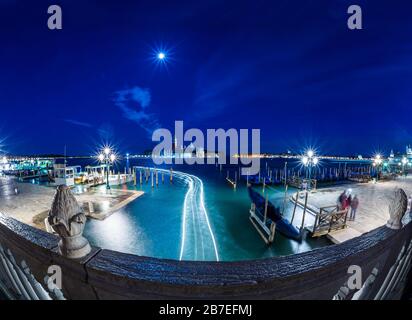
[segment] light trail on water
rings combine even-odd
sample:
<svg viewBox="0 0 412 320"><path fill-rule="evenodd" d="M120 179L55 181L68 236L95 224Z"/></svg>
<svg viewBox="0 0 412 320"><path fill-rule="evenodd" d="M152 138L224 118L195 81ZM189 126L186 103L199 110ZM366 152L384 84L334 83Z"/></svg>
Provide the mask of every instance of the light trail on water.
<svg viewBox="0 0 412 320"><path fill-rule="evenodd" d="M182 211L181 241L180 246L179 260L200 260L209 261L214 260L219 261L219 257L216 239L213 231L205 204L204 195L204 187L203 182L199 177L179 171L173 171L173 177L186 184L188 188L185 195ZM160 169L154 169L160 172L166 173L170 173L170 170ZM142 169L148 169L144 167L135 167Z"/></svg>

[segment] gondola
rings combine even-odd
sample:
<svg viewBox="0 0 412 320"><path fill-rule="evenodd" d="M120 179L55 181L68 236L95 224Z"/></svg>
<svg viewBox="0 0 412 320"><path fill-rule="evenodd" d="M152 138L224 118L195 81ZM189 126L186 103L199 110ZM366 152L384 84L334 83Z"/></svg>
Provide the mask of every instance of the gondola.
<svg viewBox="0 0 412 320"><path fill-rule="evenodd" d="M281 214L279 209L274 206L270 201L268 201L267 208L267 219L272 221L276 223L276 230L286 237L292 239L299 241L301 240L301 234L298 228L292 225L287 219L283 218ZM254 203L256 208L255 212L263 221L265 209L265 198L257 192L253 190L252 186L248 186L248 191L250 199Z"/></svg>

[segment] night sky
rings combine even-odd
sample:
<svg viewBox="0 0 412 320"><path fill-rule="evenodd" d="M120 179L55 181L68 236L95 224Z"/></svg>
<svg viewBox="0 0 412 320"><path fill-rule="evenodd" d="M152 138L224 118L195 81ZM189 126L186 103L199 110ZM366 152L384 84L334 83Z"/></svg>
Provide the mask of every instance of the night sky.
<svg viewBox="0 0 412 320"><path fill-rule="evenodd" d="M404 0L370 1L351 0L217 1L36 1L0 0L0 139L4 151L11 154L62 153L66 144L68 154L90 155L99 144L107 141L116 145L120 152L139 152L152 147L151 134L156 127L172 128L175 120L184 120L185 128L261 128L261 150L269 152L298 151L310 145L316 147L324 154L372 154L377 151L389 152L391 148L403 151L406 144L412 144L411 110L412 96L412 3ZM363 30L350 31L347 27L347 9L350 4L360 4L363 10ZM47 7L52 4L60 4L63 11L63 30L50 31L47 27ZM160 49L167 53L167 64L159 64L153 57Z"/></svg>

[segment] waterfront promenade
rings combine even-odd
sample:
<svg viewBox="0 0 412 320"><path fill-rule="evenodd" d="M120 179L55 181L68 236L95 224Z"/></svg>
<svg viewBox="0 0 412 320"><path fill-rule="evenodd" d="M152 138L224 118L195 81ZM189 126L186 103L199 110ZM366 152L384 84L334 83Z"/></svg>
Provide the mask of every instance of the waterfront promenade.
<svg viewBox="0 0 412 320"><path fill-rule="evenodd" d="M51 207L56 188L28 183L20 183L9 177L0 177L0 212L4 213L24 223L43 229L44 225L43 221ZM143 191L139 191L116 189L106 190L104 185L99 187L91 188L78 194L74 188L74 194L78 202L84 209L86 214L96 219L103 219L143 194ZM94 213L89 213L89 202L93 203ZM14 188L18 187L18 192L16 196Z"/></svg>
<svg viewBox="0 0 412 320"><path fill-rule="evenodd" d="M352 189L352 196L357 195L360 202L355 221L348 221L348 225L345 229L329 233L328 238L335 243L340 243L359 236L374 229L386 224L389 217L388 205L393 194L394 187L402 188L408 196L412 195L412 176L406 177L398 177L396 180L373 183L372 182L361 184L363 183L347 184L319 189L309 195L308 202L309 206L318 208L336 204L339 196L344 190Z"/></svg>
<svg viewBox="0 0 412 320"><path fill-rule="evenodd" d="M385 224L389 218L388 207L395 186L404 189L408 196L412 194L412 176L408 177L399 177L395 180L375 183L351 183L321 188L309 194L308 205L315 209L336 204L339 196L344 190L351 189L353 195L357 195L360 202L355 221L348 221L345 229L332 232L326 236L334 243L341 243L364 234ZM0 177L0 211L27 224L44 229L44 219L50 209L54 194L55 188L42 185L27 183L20 183L9 177ZM74 195L88 216L92 218L102 220L142 195L144 191L139 191L123 189L112 189L108 192L103 185L79 193L74 189ZM298 210L294 225L300 226L302 210ZM314 218L310 215L306 217L305 226L313 224ZM89 202L93 203L94 212L89 212ZM288 207L291 211L294 205L290 203ZM18 187L17 196L13 188Z"/></svg>

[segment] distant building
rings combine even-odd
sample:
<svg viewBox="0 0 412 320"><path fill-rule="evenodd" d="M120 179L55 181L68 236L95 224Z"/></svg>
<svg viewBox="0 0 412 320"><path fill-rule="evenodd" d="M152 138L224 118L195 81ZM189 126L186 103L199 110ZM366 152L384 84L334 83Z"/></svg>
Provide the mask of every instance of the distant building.
<svg viewBox="0 0 412 320"><path fill-rule="evenodd" d="M412 160L412 148L409 144L407 147L406 145L406 156L407 158Z"/></svg>

